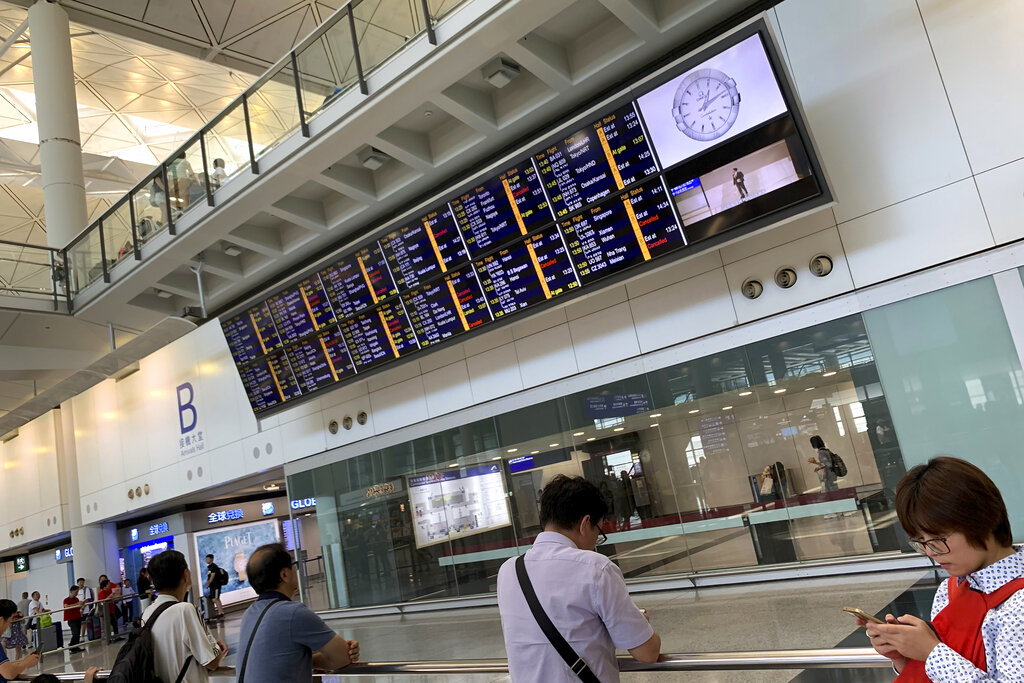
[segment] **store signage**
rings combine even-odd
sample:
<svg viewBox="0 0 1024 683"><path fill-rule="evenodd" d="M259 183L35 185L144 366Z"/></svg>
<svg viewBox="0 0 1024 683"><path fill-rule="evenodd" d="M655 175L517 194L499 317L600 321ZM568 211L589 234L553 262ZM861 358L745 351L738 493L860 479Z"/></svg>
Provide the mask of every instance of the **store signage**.
<svg viewBox="0 0 1024 683"><path fill-rule="evenodd" d="M14 558L14 573L23 573L29 571L29 560L28 555L19 555Z"/></svg>
<svg viewBox="0 0 1024 683"><path fill-rule="evenodd" d="M130 532L130 537L132 542L135 542L139 540L139 533L137 528L132 528Z"/></svg>
<svg viewBox="0 0 1024 683"><path fill-rule="evenodd" d="M384 482L386 483L376 484L366 489L365 498L372 498L392 493L395 491L395 485L391 482Z"/></svg>
<svg viewBox="0 0 1024 683"><path fill-rule="evenodd" d="M177 407L180 431L179 446L179 452L182 457L187 457L195 455L205 450L205 439L202 429L197 429L198 423L198 411L194 403L195 399L195 389L189 381L176 386Z"/></svg>
<svg viewBox="0 0 1024 683"><path fill-rule="evenodd" d="M149 530L149 536L156 536L168 532L169 527L167 522L161 522L161 523L150 525Z"/></svg>
<svg viewBox="0 0 1024 683"><path fill-rule="evenodd" d="M207 519L209 524L213 524L228 521L239 520L243 518L244 514L241 508L235 509L218 511L209 513Z"/></svg>
<svg viewBox="0 0 1024 683"><path fill-rule="evenodd" d="M71 545L66 547L55 549L55 561L58 563L66 562L73 559L73 548Z"/></svg>
<svg viewBox="0 0 1024 683"><path fill-rule="evenodd" d="M309 498L290 500L290 507L295 510L298 510L316 507L316 499L314 496Z"/></svg>
<svg viewBox="0 0 1024 683"><path fill-rule="evenodd" d="M274 515L275 509L273 502L263 502L261 507L262 515L266 516Z"/></svg>

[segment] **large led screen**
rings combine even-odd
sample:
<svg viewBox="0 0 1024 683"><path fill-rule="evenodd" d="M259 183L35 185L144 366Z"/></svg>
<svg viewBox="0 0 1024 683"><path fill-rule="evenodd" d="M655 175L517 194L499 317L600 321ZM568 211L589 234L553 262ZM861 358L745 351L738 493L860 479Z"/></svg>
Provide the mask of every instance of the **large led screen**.
<svg viewBox="0 0 1024 683"><path fill-rule="evenodd" d="M221 321L223 330L254 412L264 416L294 401L431 349L629 276L645 267L769 224L832 201L787 82L776 77L782 66L761 22L739 30L716 47L704 49L665 68L646 86L637 86L492 165L491 171L468 178L447 196L437 194L354 245Z"/></svg>
<svg viewBox="0 0 1024 683"><path fill-rule="evenodd" d="M428 546L510 525L511 521L505 484L501 465L497 463L458 470L411 476L406 479L413 512L415 541L418 548Z"/></svg>

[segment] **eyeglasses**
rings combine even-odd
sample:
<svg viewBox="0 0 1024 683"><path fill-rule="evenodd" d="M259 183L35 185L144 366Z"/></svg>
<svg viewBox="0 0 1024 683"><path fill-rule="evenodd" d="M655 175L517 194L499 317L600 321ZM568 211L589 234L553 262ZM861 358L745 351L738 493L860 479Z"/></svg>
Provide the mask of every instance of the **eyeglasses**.
<svg viewBox="0 0 1024 683"><path fill-rule="evenodd" d="M907 539L912 549L919 553L926 554L926 549L931 551L935 555L943 555L949 553L950 549L947 542L947 537L940 537L927 540L920 538Z"/></svg>
<svg viewBox="0 0 1024 683"><path fill-rule="evenodd" d="M599 532L598 539L596 545L601 545L608 541L607 534L602 530L600 525L595 525Z"/></svg>

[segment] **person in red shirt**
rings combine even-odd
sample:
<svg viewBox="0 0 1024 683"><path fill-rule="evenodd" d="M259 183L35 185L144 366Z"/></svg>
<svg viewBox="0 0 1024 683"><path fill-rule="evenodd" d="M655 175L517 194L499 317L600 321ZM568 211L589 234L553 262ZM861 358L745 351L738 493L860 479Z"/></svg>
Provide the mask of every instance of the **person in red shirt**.
<svg viewBox="0 0 1024 683"><path fill-rule="evenodd" d="M83 618L81 606L83 602L78 598L79 586L76 584L69 587L69 596L63 600L64 612L64 620L68 622L72 636L69 645L71 652L79 652L83 649L79 647L74 647L80 643L82 618Z"/></svg>
<svg viewBox="0 0 1024 683"><path fill-rule="evenodd" d="M97 600L103 600L111 597L113 593L111 584L107 578L103 575L99 584L99 588L97 595ZM112 635L116 635L115 605L113 601L107 603L107 607L109 614L109 619L108 623Z"/></svg>

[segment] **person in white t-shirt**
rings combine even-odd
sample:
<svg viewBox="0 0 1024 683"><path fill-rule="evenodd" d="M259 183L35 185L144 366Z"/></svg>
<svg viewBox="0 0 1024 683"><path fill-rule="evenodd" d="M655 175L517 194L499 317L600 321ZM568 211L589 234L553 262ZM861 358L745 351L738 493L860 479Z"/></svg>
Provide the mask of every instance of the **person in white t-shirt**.
<svg viewBox="0 0 1024 683"><path fill-rule="evenodd" d="M159 595L143 613L142 620L144 625L156 610L168 602L177 603L165 610L153 625L152 631L154 654L155 673L164 681L176 681L184 668L183 683L205 683L210 680L208 672L216 669L228 651L228 645L215 639L207 630L194 604L182 602L192 583L191 573L183 554L173 550L167 550L153 557L148 566L150 577Z"/></svg>

